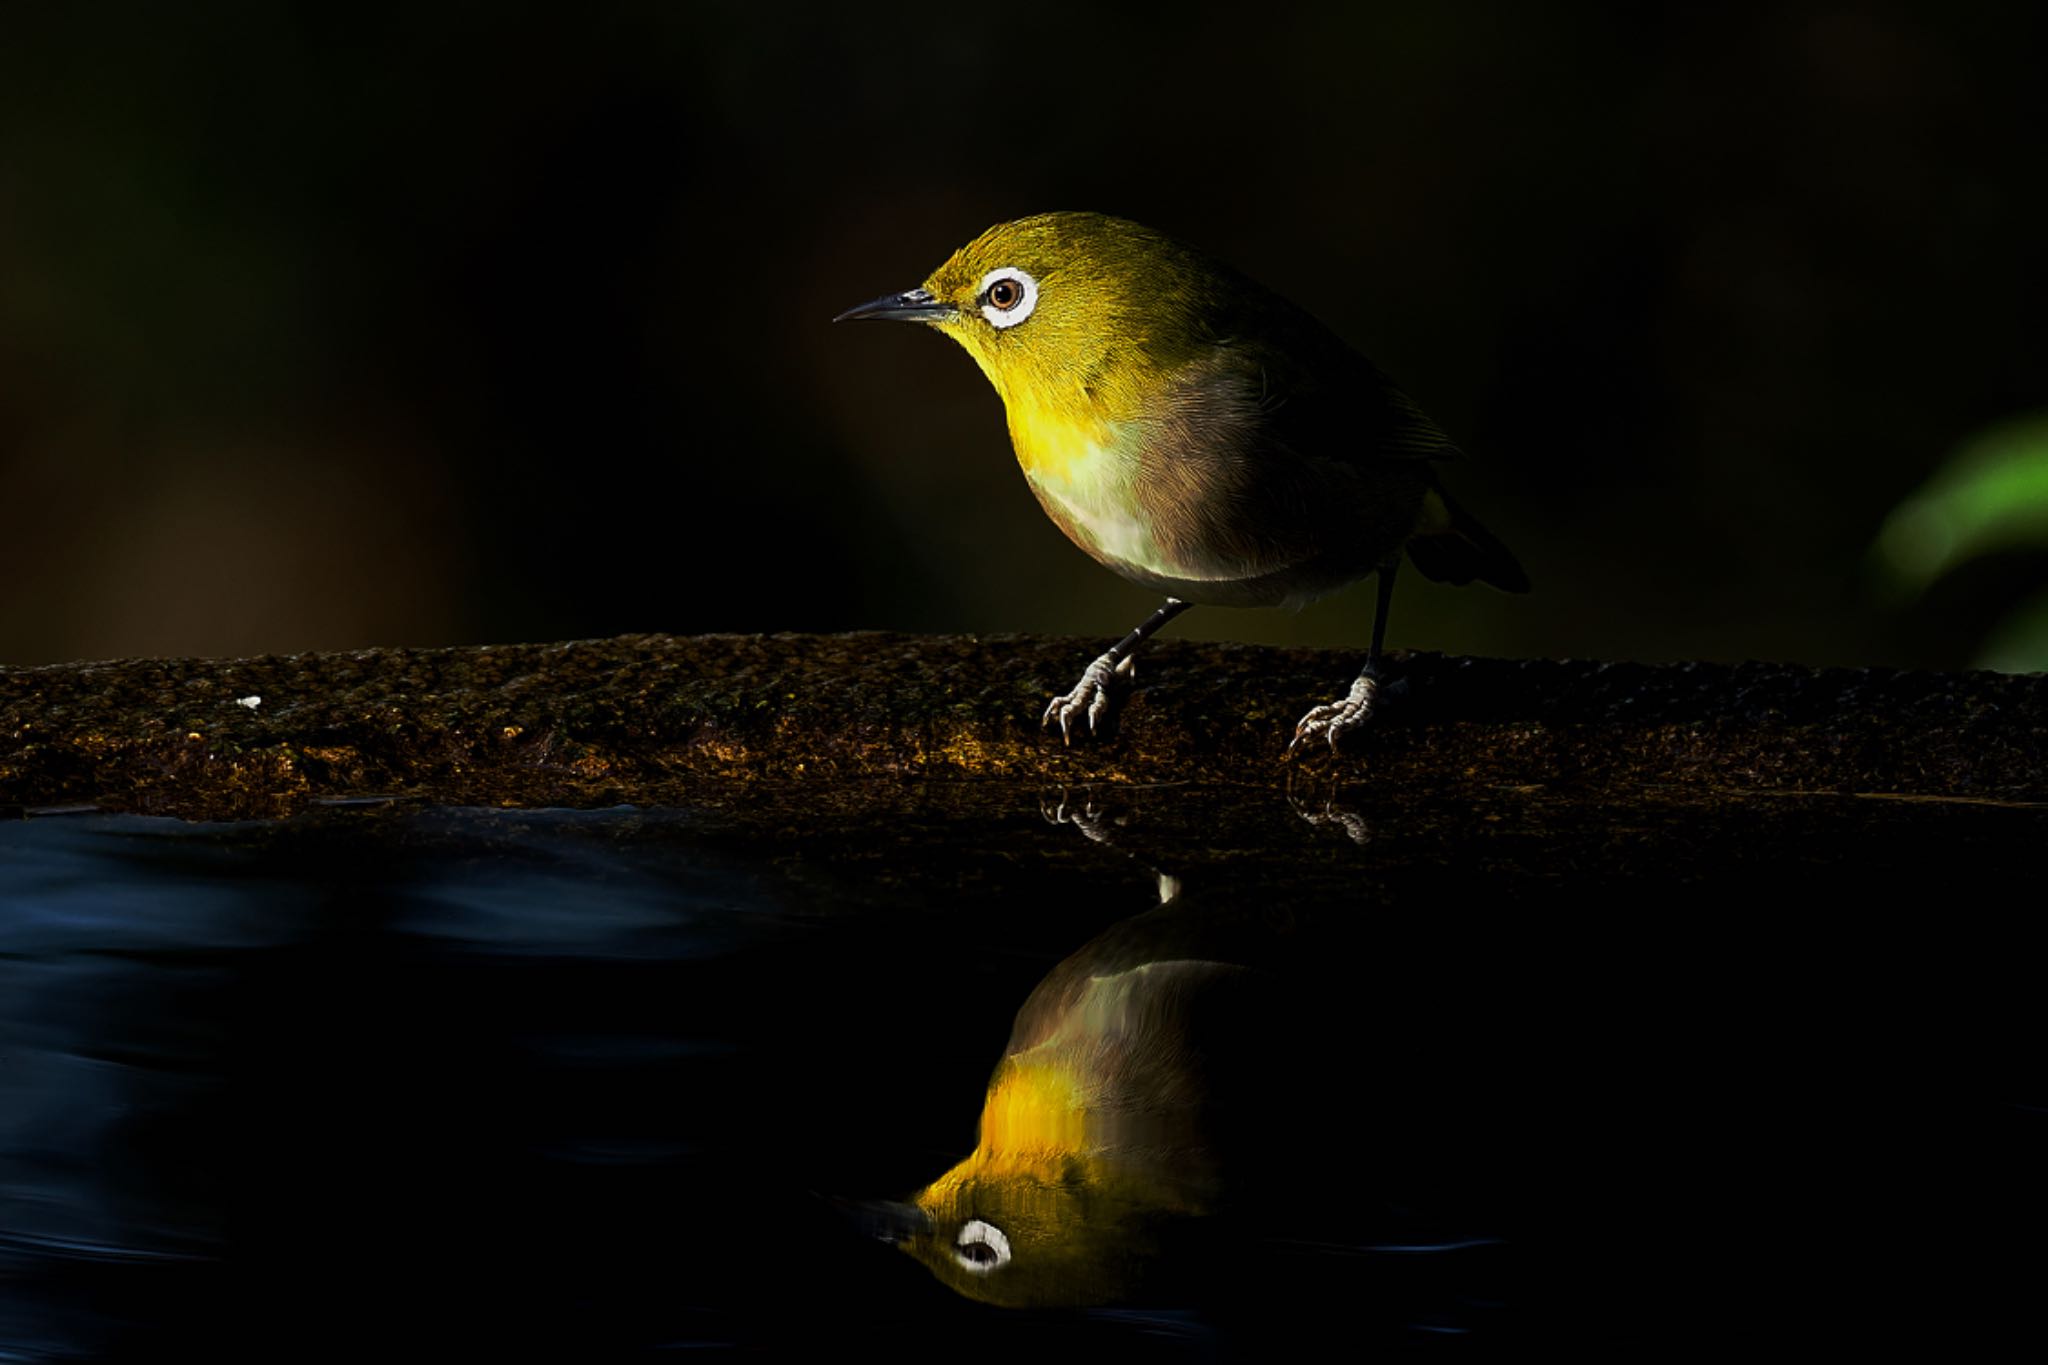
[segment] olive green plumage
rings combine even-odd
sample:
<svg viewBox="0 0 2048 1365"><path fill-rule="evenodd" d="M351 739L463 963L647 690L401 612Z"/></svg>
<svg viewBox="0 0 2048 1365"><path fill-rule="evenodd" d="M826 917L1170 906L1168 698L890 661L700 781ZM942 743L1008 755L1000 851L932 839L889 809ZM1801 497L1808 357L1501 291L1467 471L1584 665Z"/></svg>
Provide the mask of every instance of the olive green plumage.
<svg viewBox="0 0 2048 1365"><path fill-rule="evenodd" d="M950 335L971 354L1003 398L1019 463L1045 511L1078 546L1121 575L1170 595L1169 607L1112 652L1046 714L1063 725L1085 711L1092 725L1106 709L1106 675L1183 605L1295 606L1377 571L1387 586L1404 550L1431 579L1525 591L1529 582L1511 553L1443 492L1436 466L1458 453L1448 438L1386 375L1306 312L1198 250L1135 223L1092 213L1052 213L998 225L956 253L917 289L879 299L841 316L923 321ZM1328 724L1303 725L1334 740L1371 707L1369 696Z"/></svg>

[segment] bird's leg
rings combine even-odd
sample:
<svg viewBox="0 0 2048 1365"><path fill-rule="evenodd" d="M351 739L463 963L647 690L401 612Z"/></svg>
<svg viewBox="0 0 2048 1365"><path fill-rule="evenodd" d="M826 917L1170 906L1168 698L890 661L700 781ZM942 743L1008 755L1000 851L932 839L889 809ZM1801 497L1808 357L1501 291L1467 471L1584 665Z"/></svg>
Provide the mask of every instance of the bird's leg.
<svg viewBox="0 0 2048 1365"><path fill-rule="evenodd" d="M1287 751L1291 755L1303 743L1319 735L1325 737L1333 752L1344 734L1364 723L1371 716L1380 684L1379 662L1387 623L1398 559L1379 568L1375 617L1371 645L1366 662L1345 699L1313 708L1300 721Z"/></svg>
<svg viewBox="0 0 2048 1365"><path fill-rule="evenodd" d="M1070 742L1072 720L1085 714L1092 733L1110 707L1109 685L1114 673L1134 671L1128 667L1137 649L1153 634L1189 607L1189 603L1169 597L1150 617L1088 666L1077 684L1069 693L1051 700L1040 723L1048 727L1057 718L1065 742Z"/></svg>

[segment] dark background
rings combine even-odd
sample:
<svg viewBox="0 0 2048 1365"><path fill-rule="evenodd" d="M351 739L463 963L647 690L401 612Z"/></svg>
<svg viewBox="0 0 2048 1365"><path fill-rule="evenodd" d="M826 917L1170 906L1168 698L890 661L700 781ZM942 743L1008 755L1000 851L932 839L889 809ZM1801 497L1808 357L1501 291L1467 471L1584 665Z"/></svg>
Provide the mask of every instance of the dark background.
<svg viewBox="0 0 2048 1365"><path fill-rule="evenodd" d="M1707 10L1516 4L1175 7L1140 17L1090 5L797 8L771 5L251 4L10 4L0 45L0 662L601 636L613 632L859 628L1121 633L1152 600L1086 561L1037 511L1009 454L998 400L956 347L912 329L829 327L834 312L922 277L991 222L1056 207L1115 211L1194 241L1307 305L1395 374L1470 452L1455 486L1527 563L1535 596L1404 586L1394 644L1510 654L1741 658L1959 666L2048 573L2038 550L1981 558L1916 600L1880 590L1870 551L1886 515L1973 433L2048 408L2048 341L2042 323L2044 28L2041 6L1789 4ZM1372 595L1355 590L1300 613L1199 611L1175 629L1240 639L1358 644Z"/></svg>

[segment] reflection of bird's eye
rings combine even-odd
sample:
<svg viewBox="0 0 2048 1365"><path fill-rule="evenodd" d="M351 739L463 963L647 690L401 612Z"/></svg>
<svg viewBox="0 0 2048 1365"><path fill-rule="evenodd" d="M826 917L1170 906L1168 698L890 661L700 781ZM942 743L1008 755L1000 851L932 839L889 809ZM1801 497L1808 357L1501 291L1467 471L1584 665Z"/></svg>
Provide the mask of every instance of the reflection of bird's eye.
<svg viewBox="0 0 2048 1365"><path fill-rule="evenodd" d="M990 304L1006 312L1015 307L1022 297L1022 290L1014 280L1005 278L997 281L989 287L987 298Z"/></svg>
<svg viewBox="0 0 2048 1365"><path fill-rule="evenodd" d="M985 1274L1000 1268L1011 1259L1011 1248L1007 1236L998 1228L983 1219L969 1219L962 1227L955 1241L955 1259L965 1269L976 1274Z"/></svg>

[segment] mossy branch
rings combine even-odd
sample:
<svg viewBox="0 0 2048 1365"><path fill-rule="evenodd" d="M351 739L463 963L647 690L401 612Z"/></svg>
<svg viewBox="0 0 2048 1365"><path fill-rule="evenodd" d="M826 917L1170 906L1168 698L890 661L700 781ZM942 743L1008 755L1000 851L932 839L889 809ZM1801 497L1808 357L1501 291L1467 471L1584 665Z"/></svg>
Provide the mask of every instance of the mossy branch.
<svg viewBox="0 0 2048 1365"><path fill-rule="evenodd" d="M1302 775L1436 791L1467 785L1857 792L1876 796L2026 803L2048 800L2048 688L2041 677L1808 668L1770 664L1617 664L1396 655L1383 709L1343 750L1284 758L1294 721L1311 706L1343 694L1357 658L1345 653L1167 640L1149 648L1112 731L1067 745L1038 725L1047 698L1068 688L1101 643L1063 638L856 635L644 636L550 645L374 650L232 660L148 660L0 669L0 811L79 805L207 819L278 817L318 802L386 795L453 804L590 806L687 802L708 783L846 779L999 779L1047 785L1178 782L1275 785Z"/></svg>

